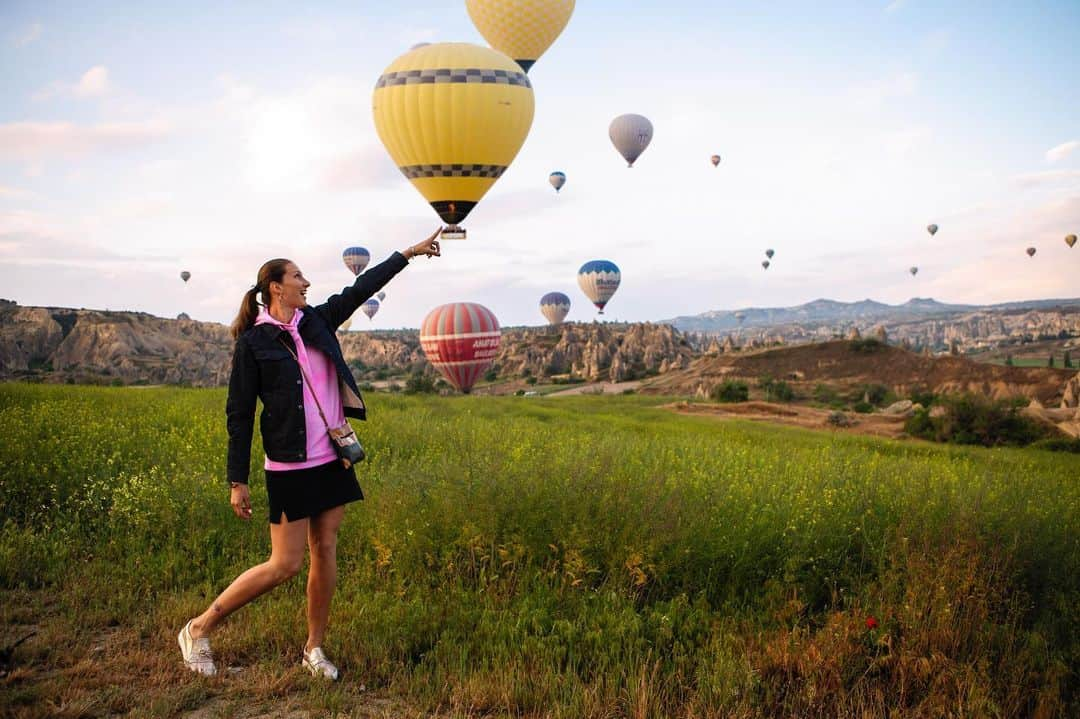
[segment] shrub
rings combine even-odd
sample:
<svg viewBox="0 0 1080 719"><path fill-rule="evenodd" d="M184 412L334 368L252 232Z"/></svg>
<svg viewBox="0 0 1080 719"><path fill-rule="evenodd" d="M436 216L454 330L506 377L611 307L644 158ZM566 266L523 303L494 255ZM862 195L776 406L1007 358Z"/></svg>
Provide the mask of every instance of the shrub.
<svg viewBox="0 0 1080 719"><path fill-rule="evenodd" d="M924 407L929 407L936 401L937 397L933 392L925 388L917 388L912 389L909 394L909 398L914 404L918 404Z"/></svg>
<svg viewBox="0 0 1080 719"><path fill-rule="evenodd" d="M525 380L526 384L531 385L535 385L537 382L537 378L532 376L528 376Z"/></svg>
<svg viewBox="0 0 1080 719"><path fill-rule="evenodd" d="M749 386L744 382L728 380L719 385L713 387L710 393L710 398L719 402L740 402L747 401L749 396Z"/></svg>
<svg viewBox="0 0 1080 719"><path fill-rule="evenodd" d="M993 400L978 395L967 394L940 398L938 403L945 410L939 417L930 417L928 408L917 412L905 423L905 430L909 435L937 441L971 445L994 446L1008 445L1015 446L1024 446L1046 437L1047 430L1035 421L1020 414L1024 400Z"/></svg>
<svg viewBox="0 0 1080 719"><path fill-rule="evenodd" d="M498 378L498 370L494 365L484 373L483 378L485 381L492 382L496 381Z"/></svg>
<svg viewBox="0 0 1080 719"><path fill-rule="evenodd" d="M519 389L514 392L515 396L524 396L525 394L525 390L523 389Z"/></svg>
<svg viewBox="0 0 1080 719"><path fill-rule="evenodd" d="M853 410L856 412L865 414L872 413L875 409L874 405L862 400L859 400L853 404Z"/></svg>
<svg viewBox="0 0 1080 719"><path fill-rule="evenodd" d="M831 404L838 400L838 396L836 390L829 386L823 383L818 383L813 390L813 396L814 400L823 404Z"/></svg>
<svg viewBox="0 0 1080 719"><path fill-rule="evenodd" d="M834 411L827 416L827 423L832 426L841 427L851 427L855 422L846 414L840 411Z"/></svg>
<svg viewBox="0 0 1080 719"><path fill-rule="evenodd" d="M1037 441L1031 444L1031 448L1057 452L1065 452L1069 453L1080 454L1080 438L1050 438Z"/></svg>
<svg viewBox="0 0 1080 719"><path fill-rule="evenodd" d="M764 390L766 399L768 401L791 402L795 397L795 393L788 383L782 380L776 380L769 376L765 376L760 379L758 383L758 388Z"/></svg>
<svg viewBox="0 0 1080 719"><path fill-rule="evenodd" d="M404 390L405 394L428 394L436 392L435 382L433 377L417 372L412 374L406 382Z"/></svg>
<svg viewBox="0 0 1080 719"><path fill-rule="evenodd" d="M850 341L849 348L854 352L866 354L877 352L886 346L876 338L864 338Z"/></svg>
<svg viewBox="0 0 1080 719"><path fill-rule="evenodd" d="M875 406L882 406L895 397L891 391L887 386L880 384L866 384L861 387L859 391L859 399Z"/></svg>
<svg viewBox="0 0 1080 719"><path fill-rule="evenodd" d="M1047 367L1052 368L1055 366L1054 362L1054 358L1053 354L1049 354L1048 360Z"/></svg>

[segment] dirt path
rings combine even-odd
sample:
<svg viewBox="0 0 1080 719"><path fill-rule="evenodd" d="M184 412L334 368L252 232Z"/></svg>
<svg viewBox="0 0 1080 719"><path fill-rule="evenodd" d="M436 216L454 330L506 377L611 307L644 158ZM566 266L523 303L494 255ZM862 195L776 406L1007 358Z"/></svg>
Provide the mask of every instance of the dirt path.
<svg viewBox="0 0 1080 719"><path fill-rule="evenodd" d="M622 393L627 390L635 390L641 385L641 381L629 381L618 383L592 383L577 385L568 389L552 392L545 395L549 397L578 395L587 394L602 394L617 395Z"/></svg>
<svg viewBox="0 0 1080 719"><path fill-rule="evenodd" d="M874 414L843 413L850 426L842 427L831 424L827 421L833 411L792 404L779 404L755 401L750 402L723 404L680 402L664 405L668 409L684 414L701 415L722 418L738 418L812 429L827 429L890 438L900 438L904 436L905 417Z"/></svg>

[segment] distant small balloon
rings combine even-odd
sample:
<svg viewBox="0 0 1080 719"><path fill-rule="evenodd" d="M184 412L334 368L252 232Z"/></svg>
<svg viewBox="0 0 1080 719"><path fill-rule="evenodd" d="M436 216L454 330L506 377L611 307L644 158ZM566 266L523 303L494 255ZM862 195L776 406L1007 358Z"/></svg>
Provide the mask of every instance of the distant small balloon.
<svg viewBox="0 0 1080 719"><path fill-rule="evenodd" d="M560 171L555 171L550 174L549 178L549 182L556 191L559 192L566 182L566 175Z"/></svg>
<svg viewBox="0 0 1080 719"><path fill-rule="evenodd" d="M569 311L571 306L570 298L566 294L559 292L549 292L542 297L540 301L540 310L551 326L563 322Z"/></svg>
<svg viewBox="0 0 1080 719"><path fill-rule="evenodd" d="M716 154L711 156L710 160L713 166L715 167L719 165L721 161L721 156Z"/></svg>
<svg viewBox="0 0 1080 719"><path fill-rule="evenodd" d="M1036 253L1036 248L1034 247L1027 247L1026 252L1029 257L1033 257Z"/></svg>
<svg viewBox="0 0 1080 719"><path fill-rule="evenodd" d="M361 310L369 319L372 319L378 311L380 307L380 303L374 299L369 299L361 305Z"/></svg>
<svg viewBox="0 0 1080 719"><path fill-rule="evenodd" d="M609 137L617 150L628 163L628 167L632 167L634 163L649 145L653 135L653 127L650 121L643 116L635 114L625 114L614 118L609 127Z"/></svg>
<svg viewBox="0 0 1080 719"><path fill-rule="evenodd" d="M185 270L180 273L180 278L186 283L188 282L191 276L190 272Z"/></svg>
<svg viewBox="0 0 1080 719"><path fill-rule="evenodd" d="M766 271L770 266L771 264L769 260L764 260L766 261L762 261L761 265Z"/></svg>
<svg viewBox="0 0 1080 719"><path fill-rule="evenodd" d="M1065 237L1065 241L1067 245L1071 248L1076 244L1077 240L1077 236L1074 234L1070 234Z"/></svg>
<svg viewBox="0 0 1080 719"><path fill-rule="evenodd" d="M382 291L381 291L377 293L376 298L377 298L379 302L381 302L385 299L386 295L386 293Z"/></svg>
<svg viewBox="0 0 1080 719"><path fill-rule="evenodd" d="M370 260L370 253L365 247L354 246L346 249L342 255L344 263L349 270L355 275L360 274L366 267Z"/></svg>
<svg viewBox="0 0 1080 719"><path fill-rule="evenodd" d="M927 226L928 233L932 236L934 236L938 230L938 224L931 224Z"/></svg>
<svg viewBox="0 0 1080 719"><path fill-rule="evenodd" d="M918 271L918 267L914 266L913 266L909 268L909 273L913 276L917 275Z"/></svg>
<svg viewBox="0 0 1080 719"><path fill-rule="evenodd" d="M773 249L767 249L765 252L766 256L770 259L774 256L775 252Z"/></svg>

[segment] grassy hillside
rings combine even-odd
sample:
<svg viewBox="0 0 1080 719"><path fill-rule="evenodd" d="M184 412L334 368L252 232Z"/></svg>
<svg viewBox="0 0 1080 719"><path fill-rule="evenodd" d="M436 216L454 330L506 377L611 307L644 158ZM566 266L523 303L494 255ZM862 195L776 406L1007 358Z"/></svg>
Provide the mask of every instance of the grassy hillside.
<svg viewBox="0 0 1080 719"><path fill-rule="evenodd" d="M297 667L304 634L302 581L295 580L233 616L214 642L221 663L243 667L238 674L209 681L186 675L175 646L175 632L241 570L265 559L269 548L259 446L252 454L254 523L232 517L224 484L224 391L0 385L0 646L35 628L39 634L19 647L0 688L0 712L16 716L175 716L209 706L269 712L285 705L349 716L388 706L386 715L519 715L565 717L657 716L862 716L893 708L893 716L1066 716L1080 708L1076 693L1080 635L1080 459L1038 451L960 449L681 416L657 408L655 397L516 398L371 396L368 423L355 423L370 454L359 475L368 500L349 509L339 545L340 578L327 646L346 674L338 686L312 685Z"/></svg>

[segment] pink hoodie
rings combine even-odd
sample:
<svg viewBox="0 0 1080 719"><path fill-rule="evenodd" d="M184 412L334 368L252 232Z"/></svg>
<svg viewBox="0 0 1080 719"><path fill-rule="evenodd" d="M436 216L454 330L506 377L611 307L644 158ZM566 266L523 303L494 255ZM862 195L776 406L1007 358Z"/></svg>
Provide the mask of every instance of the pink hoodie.
<svg viewBox="0 0 1080 719"><path fill-rule="evenodd" d="M291 323L283 323L273 317L264 306L255 320L255 324L273 324L289 333L294 343L298 359L306 374L302 374L304 403L307 459L302 462L278 462L265 458L264 469L274 471L286 471L304 469L321 465L336 459L336 454L318 411L312 392L317 392L318 400L331 427L341 426L345 422L336 368L330 358L324 353L316 349L307 350L298 330L298 325L303 314L301 310L295 310ZM306 378L312 379L310 385Z"/></svg>

